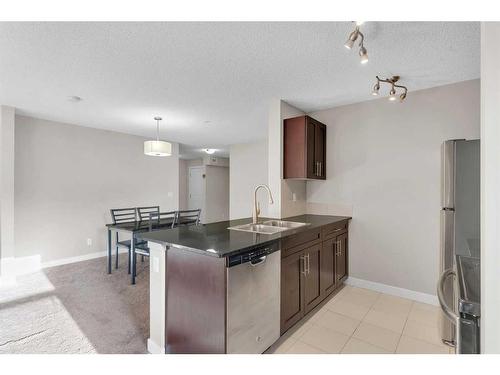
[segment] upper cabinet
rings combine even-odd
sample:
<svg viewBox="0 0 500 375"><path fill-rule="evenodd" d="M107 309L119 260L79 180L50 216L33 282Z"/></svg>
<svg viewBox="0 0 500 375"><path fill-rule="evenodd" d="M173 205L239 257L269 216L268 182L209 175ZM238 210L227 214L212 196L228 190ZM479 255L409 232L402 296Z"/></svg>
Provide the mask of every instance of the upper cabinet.
<svg viewBox="0 0 500 375"><path fill-rule="evenodd" d="M284 150L283 167L285 179L326 179L326 126L318 121L305 115L284 120Z"/></svg>

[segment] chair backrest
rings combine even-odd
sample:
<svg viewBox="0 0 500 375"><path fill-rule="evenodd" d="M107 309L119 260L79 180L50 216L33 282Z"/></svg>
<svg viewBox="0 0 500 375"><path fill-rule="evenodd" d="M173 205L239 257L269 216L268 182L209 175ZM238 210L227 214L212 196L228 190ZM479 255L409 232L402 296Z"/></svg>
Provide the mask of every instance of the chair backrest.
<svg viewBox="0 0 500 375"><path fill-rule="evenodd" d="M112 209L110 210L113 223L113 224L117 224L119 223L136 221L136 208L122 208L120 209Z"/></svg>
<svg viewBox="0 0 500 375"><path fill-rule="evenodd" d="M153 212L149 214L149 231L168 228L168 227L173 228L176 226L177 212L178 211L172 211L168 212ZM163 225L163 223L160 227L161 221L162 220L168 220L166 219L171 219L172 221L170 225L168 226Z"/></svg>
<svg viewBox="0 0 500 375"><path fill-rule="evenodd" d="M137 207L137 215L139 220L141 221L145 220L149 220L150 216L150 213L159 213L160 211L160 207L158 206L147 206L145 207Z"/></svg>
<svg viewBox="0 0 500 375"><path fill-rule="evenodd" d="M193 210L183 210L177 211L177 213L176 224L180 226L181 225L198 225L200 220L201 210L202 209L195 209Z"/></svg>

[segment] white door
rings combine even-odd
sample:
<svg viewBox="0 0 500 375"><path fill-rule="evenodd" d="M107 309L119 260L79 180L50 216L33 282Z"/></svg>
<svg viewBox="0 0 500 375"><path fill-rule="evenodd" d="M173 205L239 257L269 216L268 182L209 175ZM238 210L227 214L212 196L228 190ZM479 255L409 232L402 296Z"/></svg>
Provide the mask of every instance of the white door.
<svg viewBox="0 0 500 375"><path fill-rule="evenodd" d="M201 166L197 167L189 167L188 186L188 209L202 209L201 216L202 222L204 217L204 201L205 197L204 178L204 167Z"/></svg>

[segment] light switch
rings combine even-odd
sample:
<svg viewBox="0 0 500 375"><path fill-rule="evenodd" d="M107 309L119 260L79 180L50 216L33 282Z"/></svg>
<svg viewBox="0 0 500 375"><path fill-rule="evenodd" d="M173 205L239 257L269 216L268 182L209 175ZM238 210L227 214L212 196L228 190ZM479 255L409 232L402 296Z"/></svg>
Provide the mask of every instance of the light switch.
<svg viewBox="0 0 500 375"><path fill-rule="evenodd" d="M297 201L296 193L292 193L292 201L295 202Z"/></svg>

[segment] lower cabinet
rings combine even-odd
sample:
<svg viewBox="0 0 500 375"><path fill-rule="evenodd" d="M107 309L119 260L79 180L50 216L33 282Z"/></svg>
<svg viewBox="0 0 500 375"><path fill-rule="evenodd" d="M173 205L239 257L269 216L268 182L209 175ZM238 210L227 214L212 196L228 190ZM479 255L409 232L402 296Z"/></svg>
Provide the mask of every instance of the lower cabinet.
<svg viewBox="0 0 500 375"><path fill-rule="evenodd" d="M281 268L281 331L282 333L299 321L302 317L322 301L320 263L321 265L321 242L297 252L282 259Z"/></svg>
<svg viewBox="0 0 500 375"><path fill-rule="evenodd" d="M282 254L285 254L281 263L281 335L293 326L337 288L338 288L347 277L347 250L348 238L346 221L345 228L337 233L324 235L325 239L321 236L315 240L297 245L293 238L288 239L288 243L294 243L294 247L282 248Z"/></svg>

